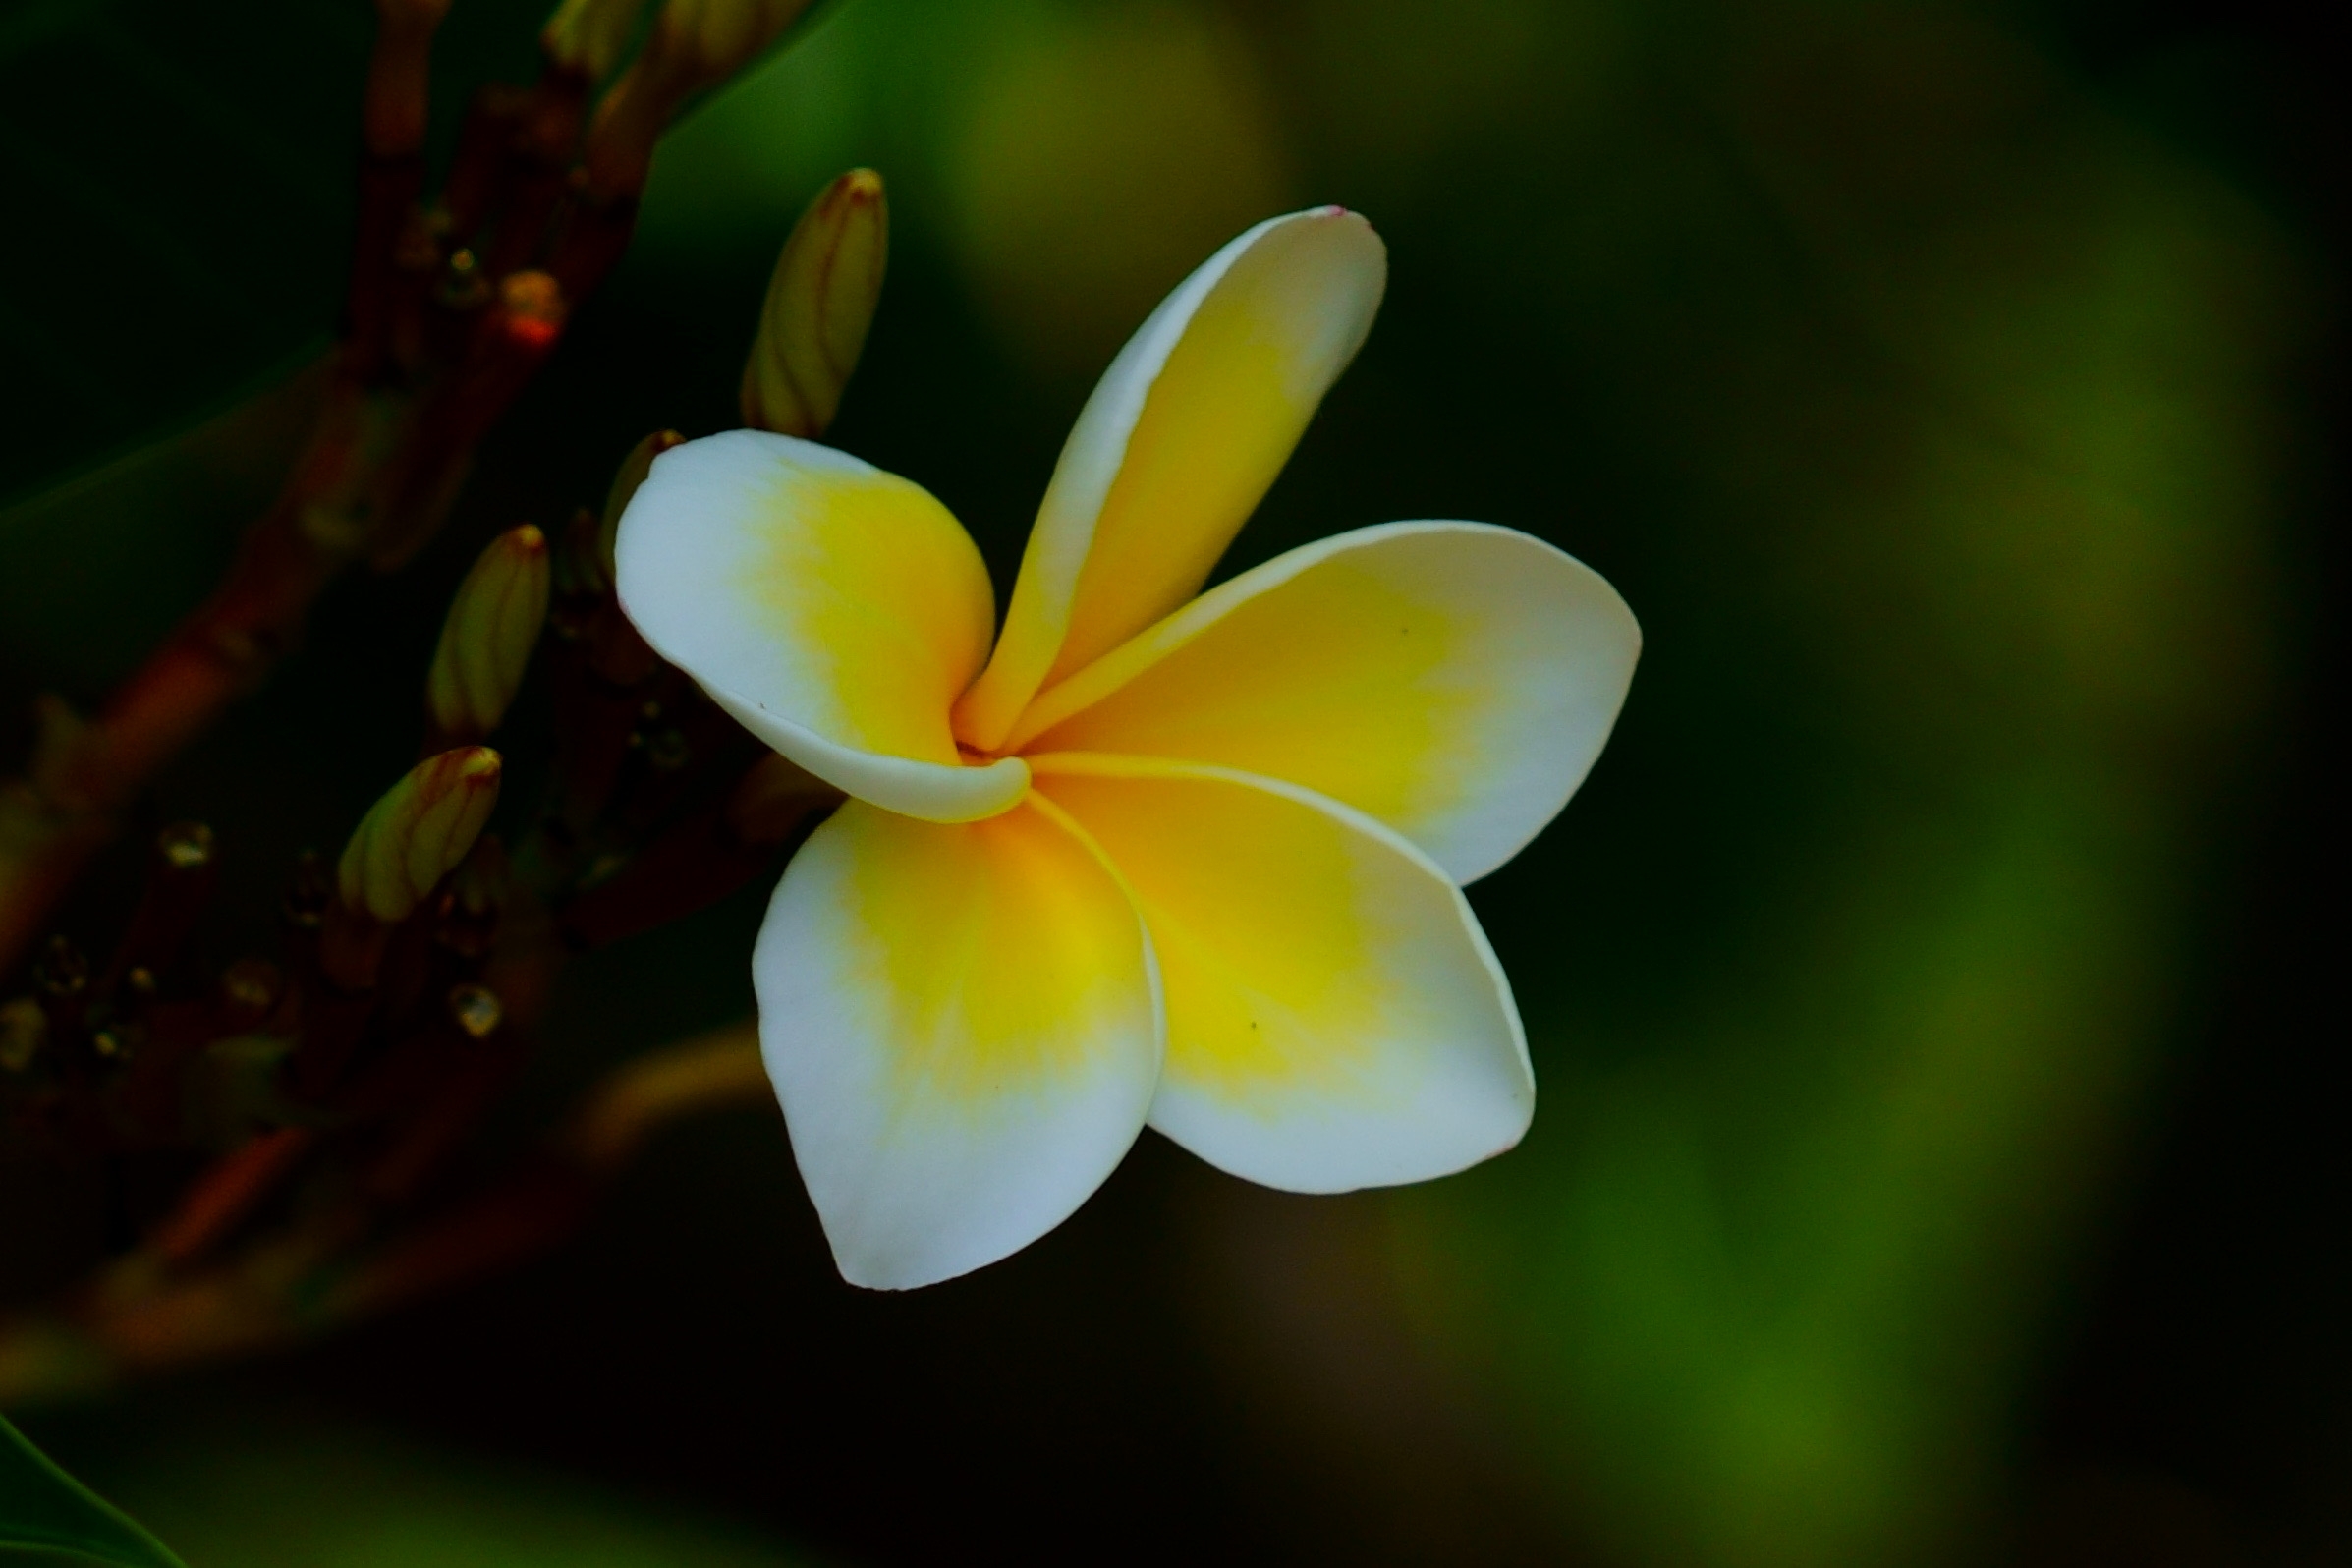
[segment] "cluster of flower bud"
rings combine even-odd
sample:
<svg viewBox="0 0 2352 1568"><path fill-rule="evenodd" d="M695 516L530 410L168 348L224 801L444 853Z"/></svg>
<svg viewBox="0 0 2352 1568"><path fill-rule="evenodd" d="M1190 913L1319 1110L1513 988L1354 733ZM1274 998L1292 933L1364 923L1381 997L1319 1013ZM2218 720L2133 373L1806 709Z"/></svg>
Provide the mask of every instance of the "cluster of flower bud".
<svg viewBox="0 0 2352 1568"><path fill-rule="evenodd" d="M304 852L279 909L283 953L215 967L201 933L220 875L209 829L178 822L155 835L144 890L118 939L88 950L58 934L0 1000L0 1120L76 1148L226 1149L140 1244L150 1283L217 1276L316 1302L321 1279L348 1284L348 1256L261 1275L243 1263L283 1242L264 1201L293 1182L310 1183L286 1212L364 1195L366 1241L447 1156L530 1040L553 977L569 955L692 913L774 869L842 798L838 790L757 745L638 636L615 595L610 543L620 515L677 431L644 439L619 466L601 520L585 508L551 538L528 524L490 540L455 591L424 684L425 756L372 803L334 861ZM380 25L364 99L359 237L344 338L319 420L332 461L305 474L261 563L328 574L360 556L386 570L414 555L445 518L481 442L626 245L654 140L687 104L756 62L813 0L563 0L540 36L548 69L533 88L491 88L476 98L436 198L424 155L431 43L451 0L373 0ZM739 389L746 423L813 438L830 425L874 317L889 243L882 180L862 168L834 180L803 213L779 255ZM154 681L163 744L134 766L108 725L45 702L31 782L42 809L64 823L95 820L193 728L185 679ZM556 719L547 792L507 850L486 827L498 804L504 761L484 743L507 721L553 607L556 639L542 667ZM681 1076L646 1079L661 1095L705 1094L715 1070L734 1092L764 1084L756 1056L736 1039ZM189 642L209 671L220 649L290 644L308 597ZM607 1164L625 1153L627 1122L580 1145ZM78 1294L109 1311L127 1297Z"/></svg>

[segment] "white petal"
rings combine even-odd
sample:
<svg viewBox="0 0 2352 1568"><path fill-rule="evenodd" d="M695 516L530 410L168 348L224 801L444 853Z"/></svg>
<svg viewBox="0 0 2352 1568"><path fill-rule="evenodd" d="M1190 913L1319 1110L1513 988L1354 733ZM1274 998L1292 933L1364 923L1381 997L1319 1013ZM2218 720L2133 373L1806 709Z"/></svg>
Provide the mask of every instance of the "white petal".
<svg viewBox="0 0 2352 1568"><path fill-rule="evenodd" d="M1284 779L1362 811L1409 838L1460 882L1468 883L1509 860L1561 810L1597 758L1623 703L1641 646L1639 625L1600 576L1543 541L1508 529L1464 522L1410 522L1364 529L1303 546L1223 584L1036 700L1012 738L1023 750L1103 752L1193 760Z"/></svg>
<svg viewBox="0 0 2352 1568"><path fill-rule="evenodd" d="M1385 286L1385 248L1361 215L1324 207L1264 222L1224 247L1162 303L1108 368L1070 434L1032 533L999 642L986 672L958 707L958 732L975 747L994 752L1034 692L1115 646L1192 597L1276 476L1327 390L1362 345Z"/></svg>
<svg viewBox="0 0 2352 1568"><path fill-rule="evenodd" d="M767 744L849 793L907 814L944 822L980 818L1009 808L1026 790L1027 772L1015 757L983 767L965 766L950 727L951 706L986 658L993 613L988 578L977 549L951 514L920 487L828 447L769 432L738 430L684 444L659 456L621 520L616 545L619 593L626 612L647 642Z"/></svg>
<svg viewBox="0 0 2352 1568"><path fill-rule="evenodd" d="M793 860L774 897L753 959L764 1056L788 1122L797 1160L846 1280L872 1288L909 1288L947 1279L1005 1257L1060 1224L1115 1167L1141 1129L1162 1059L1162 1016L1152 952L1129 898L1093 849L1051 808L1029 803L984 821L954 825L920 822L852 801L822 826Z"/></svg>
<svg viewBox="0 0 2352 1568"><path fill-rule="evenodd" d="M1167 1017L1166 1060L1150 1125L1222 1169L1270 1186L1316 1193L1417 1181L1458 1170L1515 1146L1533 1113L1534 1087L1517 1011L1500 969L1457 887L1411 844L1372 819L1293 786L1224 770L1136 758L1053 754L1032 756L1036 791L1064 807L1110 858L1144 914L1160 967Z"/></svg>

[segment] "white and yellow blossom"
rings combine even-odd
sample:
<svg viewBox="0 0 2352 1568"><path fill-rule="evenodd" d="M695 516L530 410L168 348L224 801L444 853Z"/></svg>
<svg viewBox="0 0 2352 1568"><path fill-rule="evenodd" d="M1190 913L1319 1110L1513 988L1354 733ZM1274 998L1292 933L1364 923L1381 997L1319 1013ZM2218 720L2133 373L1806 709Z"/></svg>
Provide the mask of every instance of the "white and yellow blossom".
<svg viewBox="0 0 2352 1568"><path fill-rule="evenodd" d="M1459 888L1507 861L1561 809L1604 745L1640 648L1634 618L1599 576L1537 538L1481 523L1413 521L1358 530L1299 549L1199 591L1368 331L1385 283L1384 247L1359 215L1324 208L1264 222L1222 249L1165 301L1112 364L1073 429L1041 507L1000 633L981 557L958 522L922 488L821 445L753 430L689 442L658 458L619 528L618 590L645 638L774 749L852 797L794 859L776 892L754 957L764 1052L808 1185L846 1278L879 1288L937 1282L1006 1256L1060 1223L1106 1177L1147 1123L1227 1171L1287 1190L1325 1192L1433 1178L1511 1148L1532 1115L1533 1078L1509 987Z"/></svg>

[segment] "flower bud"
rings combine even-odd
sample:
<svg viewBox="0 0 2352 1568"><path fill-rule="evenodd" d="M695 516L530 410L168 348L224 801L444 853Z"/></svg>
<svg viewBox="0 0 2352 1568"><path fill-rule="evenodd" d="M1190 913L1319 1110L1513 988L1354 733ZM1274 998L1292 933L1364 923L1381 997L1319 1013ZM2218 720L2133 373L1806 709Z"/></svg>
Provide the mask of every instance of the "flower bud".
<svg viewBox="0 0 2352 1568"><path fill-rule="evenodd" d="M20 997L0 1005L0 1071L19 1073L29 1067L46 1040L48 1031L46 1011L31 997Z"/></svg>
<svg viewBox="0 0 2352 1568"><path fill-rule="evenodd" d="M446 752L418 765L376 803L354 833L341 858L338 882L342 906L389 925L406 918L469 853L496 803L502 767L500 756L487 748L466 747Z"/></svg>
<svg viewBox="0 0 2352 1568"><path fill-rule="evenodd" d="M816 197L795 226L779 256L741 383L741 411L747 425L804 438L815 438L829 425L860 355L878 301L887 255L887 209L881 176L866 168L841 175Z"/></svg>
<svg viewBox="0 0 2352 1568"><path fill-rule="evenodd" d="M427 680L427 710L437 736L449 741L471 742L494 732L517 692L546 616L550 588L548 545L538 528L524 524L493 540L461 583L444 625Z"/></svg>
<svg viewBox="0 0 2352 1568"><path fill-rule="evenodd" d="M608 493L596 538L596 560L606 585L616 582L614 551L619 521L627 506L648 475L653 459L674 447L684 444L685 438L676 430L665 429L648 435L632 448L618 468Z"/></svg>
<svg viewBox="0 0 2352 1568"><path fill-rule="evenodd" d="M549 272L526 268L509 274L498 285L499 307L497 322L508 337L528 349L546 351L561 333L570 312L562 284Z"/></svg>
<svg viewBox="0 0 2352 1568"><path fill-rule="evenodd" d="M629 46L644 0L565 0L547 22L540 35L542 51L550 62L592 83L604 80L617 68Z"/></svg>

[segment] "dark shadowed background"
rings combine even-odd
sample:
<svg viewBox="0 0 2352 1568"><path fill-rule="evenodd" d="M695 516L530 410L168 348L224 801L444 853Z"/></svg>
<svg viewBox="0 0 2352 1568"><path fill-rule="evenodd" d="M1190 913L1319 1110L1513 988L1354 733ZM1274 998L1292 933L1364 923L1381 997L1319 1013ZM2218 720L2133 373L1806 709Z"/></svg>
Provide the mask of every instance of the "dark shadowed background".
<svg viewBox="0 0 2352 1568"><path fill-rule="evenodd" d="M868 162L890 180L894 248L881 315L832 439L940 495L1008 578L1067 424L1121 338L1195 262L1260 216L1328 200L1367 211L1392 253L1384 315L1226 568L1344 528L1400 517L1478 517L1539 532L1606 573L1644 621L1646 656L1612 748L1557 825L1473 894L1526 1012L1542 1096L1526 1146L1467 1176L1402 1193L1309 1201L1243 1187L1150 1137L1074 1222L1013 1260L911 1297L860 1294L835 1278L775 1115L742 1112L669 1133L565 1251L301 1354L12 1417L196 1565L1138 1562L2324 1564L2352 1559L2352 1081L2343 1044L2343 296L2346 95L2321 25L2289 5L1775 0L836 0L793 47L664 144L637 248L493 442L450 531L409 572L334 589L301 657L159 782L151 812L216 825L241 944L259 944L289 856L333 844L412 753L418 688L449 588L489 532L600 497L618 457L649 428L723 429L769 263L796 211L832 173ZM266 393L325 348L339 292L367 9L360 0L6 0L0 30L0 740L15 767L36 691L93 701L205 588L300 433L301 396ZM575 972L508 1126L519 1134L626 1053L746 1015L758 888ZM0 1285L28 1300L119 1246L98 1173L0 1164ZM531 69L533 5L458 0L438 54L445 137L467 86ZM525 801L538 712L512 747Z"/></svg>

